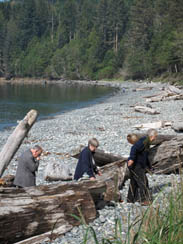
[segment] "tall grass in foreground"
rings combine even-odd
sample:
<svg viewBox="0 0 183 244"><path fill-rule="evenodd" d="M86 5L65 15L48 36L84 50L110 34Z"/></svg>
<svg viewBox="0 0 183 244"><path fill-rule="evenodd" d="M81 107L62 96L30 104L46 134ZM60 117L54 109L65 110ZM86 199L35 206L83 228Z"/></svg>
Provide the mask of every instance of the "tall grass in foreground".
<svg viewBox="0 0 183 244"><path fill-rule="evenodd" d="M97 238L96 232L91 226L84 224L83 240L82 244L92 243L97 244L183 244L183 181L178 185L174 184L172 192L164 198L160 205L156 203L158 199L155 199L154 203L142 212L134 222L128 225L129 226L125 241L122 236L123 226L121 219L117 218L115 221L115 226L113 231L114 235L106 237L101 239Z"/></svg>

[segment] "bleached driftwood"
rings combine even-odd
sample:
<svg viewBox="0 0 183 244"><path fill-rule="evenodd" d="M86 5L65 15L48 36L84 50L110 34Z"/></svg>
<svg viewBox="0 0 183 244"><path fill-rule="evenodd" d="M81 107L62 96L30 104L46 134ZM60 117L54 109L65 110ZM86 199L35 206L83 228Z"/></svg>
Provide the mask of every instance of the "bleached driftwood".
<svg viewBox="0 0 183 244"><path fill-rule="evenodd" d="M146 102L157 102L161 101L178 100L182 100L183 98L183 92L178 88L174 86L170 86L168 87L160 94L155 95L147 97Z"/></svg>
<svg viewBox="0 0 183 244"><path fill-rule="evenodd" d="M139 129L148 129L152 128L157 129L163 128L169 126L173 125L172 124L171 122L165 121L156 121L158 122L147 123L134 125L133 127Z"/></svg>
<svg viewBox="0 0 183 244"><path fill-rule="evenodd" d="M138 91L151 90L154 88L152 87L142 87L140 88L141 87L133 89L133 91Z"/></svg>
<svg viewBox="0 0 183 244"><path fill-rule="evenodd" d="M144 106L135 106L134 110L141 113L149 114L153 115L155 114L159 114L161 113L152 108Z"/></svg>
<svg viewBox="0 0 183 244"><path fill-rule="evenodd" d="M19 123L13 132L9 137L1 152L0 153L0 177L1 177L4 171L9 164L11 160L17 151L26 135L27 135L29 131L37 119L38 113L36 110L30 110L27 114L22 121L19 122Z"/></svg>
<svg viewBox="0 0 183 244"><path fill-rule="evenodd" d="M44 173L44 179L47 181L57 181L61 180L63 181L72 180L72 174L70 170L69 166L54 162L55 163L51 163L47 165Z"/></svg>
<svg viewBox="0 0 183 244"><path fill-rule="evenodd" d="M172 86L168 86L165 90L170 93L175 94L181 94L182 92L182 90L175 86L171 85Z"/></svg>

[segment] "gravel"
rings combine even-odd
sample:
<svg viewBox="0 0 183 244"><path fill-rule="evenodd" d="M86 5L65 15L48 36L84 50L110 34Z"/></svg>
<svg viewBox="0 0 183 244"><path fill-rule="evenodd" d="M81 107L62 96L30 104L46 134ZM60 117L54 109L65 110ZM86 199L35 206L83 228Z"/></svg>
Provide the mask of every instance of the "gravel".
<svg viewBox="0 0 183 244"><path fill-rule="evenodd" d="M182 121L182 100L172 101L164 101L150 104L152 107L160 112L161 114L151 115L135 112L133 106L146 104L144 97L160 93L162 89L169 85L160 83L145 83L127 82L121 83L113 82L113 83L105 82L101 85L109 85L120 89L111 96L101 101L97 104L91 105L85 108L78 109L61 114L51 119L37 121L29 133L28 138L25 139L5 173L6 174L15 174L17 165L17 157L26 149L36 144L41 145L45 151L49 152L48 156L43 156L40 165L37 177L37 185L42 184L50 184L44 180L44 171L47 164L53 163L57 163L69 166L73 174L78 160L69 157L69 154L80 145L87 145L88 140L92 137L96 137L100 143L100 149L116 154L127 156L130 150L130 145L126 139L127 134L138 131L132 127L136 124L155 122L161 120L174 122L173 121ZM125 239L129 223L128 217L132 223L145 207L141 207L139 203L132 204L126 202L126 198L129 184L129 179L121 191L121 195L124 203L116 203L111 206L105 206L102 210L98 210L99 216L94 222L90 224L96 232L99 239L106 236L113 235L114 231L115 220L117 217L121 220L122 226L122 235ZM155 207L158 202L158 204L163 205L164 198L172 189L172 187L180 181L180 175L148 175L149 183L153 196L155 200L153 204ZM52 242L56 244L77 244L82 243L85 231L83 226L75 227L69 232ZM7 130L0 131L0 150L5 143L8 137L12 132L14 128ZM158 133L169 134L176 134L171 127L158 129ZM91 238L87 243L91 244L95 242L90 234ZM150 88L146 90L139 90L135 91L136 88L145 88Z"/></svg>

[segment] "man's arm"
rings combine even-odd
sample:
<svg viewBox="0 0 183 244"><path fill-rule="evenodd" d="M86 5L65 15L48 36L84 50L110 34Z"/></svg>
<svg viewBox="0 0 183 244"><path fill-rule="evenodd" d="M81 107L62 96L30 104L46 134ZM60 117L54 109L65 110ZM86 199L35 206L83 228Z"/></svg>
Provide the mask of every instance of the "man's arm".
<svg viewBox="0 0 183 244"><path fill-rule="evenodd" d="M25 161L26 166L32 173L36 171L37 171L37 170L39 166L39 160L36 160L32 157L28 157L28 156L24 159Z"/></svg>

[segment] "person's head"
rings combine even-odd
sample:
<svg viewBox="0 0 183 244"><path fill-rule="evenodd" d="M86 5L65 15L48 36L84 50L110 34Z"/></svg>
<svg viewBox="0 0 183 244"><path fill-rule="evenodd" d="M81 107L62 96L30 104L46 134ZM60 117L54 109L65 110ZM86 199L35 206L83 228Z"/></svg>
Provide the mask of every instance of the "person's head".
<svg viewBox="0 0 183 244"><path fill-rule="evenodd" d="M138 140L139 139L137 135L133 133L132 134L128 134L127 137L127 141L131 144L135 144Z"/></svg>
<svg viewBox="0 0 183 244"><path fill-rule="evenodd" d="M88 141L88 146L90 150L90 151L95 152L95 151L99 145L99 143L97 139L95 138L93 138Z"/></svg>
<svg viewBox="0 0 183 244"><path fill-rule="evenodd" d="M43 151L43 150L39 145L35 145L32 149L31 147L31 151L34 158L36 158L40 156Z"/></svg>
<svg viewBox="0 0 183 244"><path fill-rule="evenodd" d="M147 132L149 139L151 142L155 140L157 137L158 133L156 129L149 129Z"/></svg>

